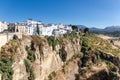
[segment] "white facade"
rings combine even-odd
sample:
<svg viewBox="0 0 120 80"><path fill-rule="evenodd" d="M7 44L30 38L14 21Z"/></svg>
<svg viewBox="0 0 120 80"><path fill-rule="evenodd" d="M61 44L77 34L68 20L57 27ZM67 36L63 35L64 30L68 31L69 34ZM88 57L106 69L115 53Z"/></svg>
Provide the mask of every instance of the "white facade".
<svg viewBox="0 0 120 80"><path fill-rule="evenodd" d="M72 30L71 26L63 25L64 24L59 24L57 29L54 29L53 34L54 35L56 36L63 35L63 34L72 32Z"/></svg>
<svg viewBox="0 0 120 80"><path fill-rule="evenodd" d="M54 24L49 24L47 25L43 25L40 29L41 34L39 35L44 36L52 36L53 34L53 30L58 28L58 26Z"/></svg>
<svg viewBox="0 0 120 80"><path fill-rule="evenodd" d="M61 24L47 24L49 25L45 25L40 28L40 30L41 34L39 35L44 36L55 36L56 34L56 36L64 34L68 32L71 32L72 30L73 29L69 26L68 26Z"/></svg>
<svg viewBox="0 0 120 80"><path fill-rule="evenodd" d="M25 26L25 33L28 35L32 35L37 34L36 29L37 31L37 26L39 26L39 27L43 25L41 25L42 23L38 21L34 21L30 19L28 20L26 20L28 21L24 23L28 25Z"/></svg>
<svg viewBox="0 0 120 80"><path fill-rule="evenodd" d="M56 36L62 35L66 33L67 33L67 31L63 29L54 29L53 31L53 35Z"/></svg>
<svg viewBox="0 0 120 80"><path fill-rule="evenodd" d="M73 29L69 26L61 24L46 24L48 25L43 24L39 21L33 21L32 19L28 19L26 22L18 23L17 26L15 24L15 29L16 27L15 32L17 31L23 34L28 35L34 35L45 36L49 36L60 35L64 34L68 32L71 32L72 30ZM37 32L37 28L39 28L39 35Z"/></svg>
<svg viewBox="0 0 120 80"><path fill-rule="evenodd" d="M0 32L4 32L3 31L8 29L7 23L4 21L0 21Z"/></svg>

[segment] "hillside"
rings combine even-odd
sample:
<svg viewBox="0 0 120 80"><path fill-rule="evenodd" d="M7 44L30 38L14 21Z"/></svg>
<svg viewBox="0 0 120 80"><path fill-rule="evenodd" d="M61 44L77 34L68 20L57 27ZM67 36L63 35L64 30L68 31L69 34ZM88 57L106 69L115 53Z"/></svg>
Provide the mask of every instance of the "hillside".
<svg viewBox="0 0 120 80"><path fill-rule="evenodd" d="M119 49L113 48L110 42L106 40L104 40L91 33L88 33L84 35L78 34L74 32L71 33L67 34L66 34L60 37L54 37L52 36L48 37L28 36L23 36L23 39L15 39L10 41L5 45L1 48L0 55L0 68L1 80L119 80L120 78L120 51Z"/></svg>
<svg viewBox="0 0 120 80"><path fill-rule="evenodd" d="M114 37L120 37L120 26L110 26L108 27L103 28L105 29L94 28L90 28L90 31L96 34L101 34Z"/></svg>

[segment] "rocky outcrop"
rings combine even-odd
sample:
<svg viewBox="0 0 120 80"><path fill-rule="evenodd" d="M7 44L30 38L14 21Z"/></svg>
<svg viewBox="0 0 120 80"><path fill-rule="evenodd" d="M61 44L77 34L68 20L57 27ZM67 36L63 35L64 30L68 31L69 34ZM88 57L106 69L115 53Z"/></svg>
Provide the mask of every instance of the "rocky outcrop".
<svg viewBox="0 0 120 80"><path fill-rule="evenodd" d="M27 78L31 75L25 70L27 69L24 62L25 59L28 59L28 55L29 55L27 51L26 50L26 46L28 46L32 51L33 49L33 51L35 55L35 60L31 62L30 60L29 62L31 67L33 71L34 77L34 79L32 80L48 80L49 78L48 79L49 74L60 69L66 62L67 61L74 55L80 52L80 50L79 39L75 38L74 37L73 41L65 39L63 39L63 44L58 44L54 47L57 49L53 50L52 47L53 46L50 46L45 38L41 39L43 40L40 39L40 41L38 39L38 43L40 42L41 44L33 43L32 44L33 38L29 37L24 37L23 39L18 41L19 43L20 44L16 43L14 44L14 41L10 41L13 43L8 43L7 45L3 46L2 50L6 49L5 50L5 54L7 55L11 54L10 57L11 55L12 63L12 67L14 72L12 76L12 80L30 80ZM62 52L65 52L61 54L63 55L61 58L60 50L62 50ZM64 56L64 54L66 54L65 62L64 60L63 62ZM11 48L15 45L15 47L13 49ZM2 52L3 55L4 53L4 51L0 51ZM16 39L15 42L17 42Z"/></svg>
<svg viewBox="0 0 120 80"><path fill-rule="evenodd" d="M12 66L14 71L13 78L13 80L28 80L27 76L28 77L27 71L26 73L26 68L24 64L24 59L28 58L27 57L27 53L25 49L26 45L30 45L31 43L32 42L28 39L26 39L22 41L21 44L17 49L17 53L15 55L14 61Z"/></svg>
<svg viewBox="0 0 120 80"><path fill-rule="evenodd" d="M78 37L71 38L60 38L60 40L52 37L51 41L53 41L54 42L50 45L46 37L40 38L36 36L26 36L21 40L16 40L9 43L2 47L1 55L6 56L12 59L12 68L14 72L12 76L12 80L93 80L93 78L100 79L105 79L106 75L108 78L108 79L112 79L111 76L111 75L115 77L117 79L119 75L119 71L120 65L119 66L120 61L119 57L117 57L113 55L105 53L102 51L96 50L92 50L92 48L84 41L84 45L80 45L82 41L79 40L83 40ZM102 78L98 78L98 76L103 76ZM83 53L82 50L82 49L84 49ZM101 74L105 74L104 76ZM19 44L17 43L18 41L19 43Z"/></svg>
<svg viewBox="0 0 120 80"><path fill-rule="evenodd" d="M80 52L80 48L79 41L72 43L68 40L66 41L65 41L64 45L59 45L56 46L56 50L54 52L52 49L48 44L49 43L47 43L42 46L42 50L43 54L40 54L40 52L37 47L36 54L36 59L34 63L34 67L33 67L35 75L35 80L40 80L38 79L44 80L48 79L48 76L51 72L59 70L64 64L64 63L61 58L59 52L59 51L62 47L63 46L64 46L64 49L67 54L67 58L66 61L70 59L74 54ZM75 48L76 47L78 48Z"/></svg>

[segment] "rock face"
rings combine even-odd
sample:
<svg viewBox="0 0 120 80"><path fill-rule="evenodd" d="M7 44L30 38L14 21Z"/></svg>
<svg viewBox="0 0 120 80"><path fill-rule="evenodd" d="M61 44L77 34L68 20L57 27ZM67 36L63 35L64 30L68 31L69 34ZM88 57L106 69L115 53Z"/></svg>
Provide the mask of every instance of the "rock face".
<svg viewBox="0 0 120 80"><path fill-rule="evenodd" d="M94 80L93 78L97 78L95 80L104 80L107 75L108 79L105 80L112 80L111 76L115 76L115 80L119 79L118 74L119 76L119 72L120 64L119 66L120 60L119 58L109 54L101 52L102 51L93 51L92 49L85 45L81 45L81 42L79 38L77 37L70 39L63 38L62 41L56 42L56 45L54 44L50 45L46 37L45 38L33 37L24 37L24 39L20 40L18 45L15 45L18 47L13 47L13 44L8 44L2 48L1 55L6 55L11 57L13 62L12 64L12 68L14 72L12 76L12 80ZM26 63L25 64L25 59L28 62ZM54 42L55 44L55 41L51 40ZM83 52L81 52L82 50L83 48ZM52 48L55 47L55 49ZM101 76L101 78L98 77ZM14 55L13 53L14 51Z"/></svg>
<svg viewBox="0 0 120 80"><path fill-rule="evenodd" d="M18 49L17 47L17 54L15 56L14 61L12 66L14 71L13 78L13 80L28 80L27 75L28 77L24 63L24 59L28 58L27 57L27 53L25 49L26 44L27 45L30 45L31 43L31 41L29 40L25 40L23 41L22 41L20 46L19 47Z"/></svg>
<svg viewBox="0 0 120 80"><path fill-rule="evenodd" d="M34 80L49 80L48 78L49 74L60 69L65 63L68 60L75 54L78 54L76 53L80 52L80 48L79 41L78 39L73 39L72 43L70 40L63 40L64 44L60 45L56 45L56 50L53 50L51 46L48 44L47 40L43 41L42 43L42 47L36 46L35 44L33 45L35 48L34 55L35 53L35 61L31 62L30 61L30 66L31 64L32 68L34 75ZM16 54L15 52L12 66L14 73L12 77L12 80L30 80L27 78L31 75L26 71L26 67L24 63L24 60L27 59L28 54L26 50L26 46L31 47L31 43L33 39L31 38L26 38L20 41L20 45L16 48ZM59 52L63 49L64 53L65 51L66 57L65 61L62 60L63 55L61 58L61 56Z"/></svg>
<svg viewBox="0 0 120 80"><path fill-rule="evenodd" d="M79 72L78 73L79 68L78 64L77 64L79 60L80 59L75 59L75 60L71 62L70 61L68 65L61 69L56 72L55 77L55 78L52 79L54 80L76 80L76 76Z"/></svg>
<svg viewBox="0 0 120 80"><path fill-rule="evenodd" d="M56 48L56 49L54 52L52 49L48 44L46 44L42 46L42 50L43 54L41 55L40 56L40 52L37 48L36 55L37 58L34 63L34 69L33 67L35 75L35 80L44 80L48 79L48 76L51 72L59 70L64 63L61 59L59 53L60 48L61 50L61 45L57 45ZM65 46L64 44L64 48L67 54L67 59L65 60L68 60L76 53L80 52L80 48L79 41L74 43L74 44L69 41L66 41Z"/></svg>
<svg viewBox="0 0 120 80"><path fill-rule="evenodd" d="M38 49L36 53L36 57L37 57L34 63L34 67L33 67L35 75L35 80L39 80L39 79L43 80L47 78L47 77L51 72L56 70L60 68L63 64L63 63L60 58L58 54L54 51L52 51L52 49L47 45L46 45L42 47L43 54L41 56Z"/></svg>

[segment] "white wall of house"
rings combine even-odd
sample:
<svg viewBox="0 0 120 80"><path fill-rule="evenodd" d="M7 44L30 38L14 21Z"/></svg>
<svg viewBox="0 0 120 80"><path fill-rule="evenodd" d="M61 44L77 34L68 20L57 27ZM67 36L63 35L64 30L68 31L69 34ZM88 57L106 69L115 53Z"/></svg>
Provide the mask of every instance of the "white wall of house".
<svg viewBox="0 0 120 80"><path fill-rule="evenodd" d="M73 29L69 26L61 24L48 24L46 25L41 23L43 22L37 21L33 21L32 19L28 19L26 22L19 23L19 25L17 26L20 32L24 33L22 34L31 35L36 35L37 34L38 36L37 29L37 25L39 28L40 34L38 35L43 36L49 36L56 35L57 33L57 35L61 34L65 34L65 33L73 31L71 30Z"/></svg>
<svg viewBox="0 0 120 80"><path fill-rule="evenodd" d="M2 32L2 23L0 21L0 32Z"/></svg>
<svg viewBox="0 0 120 80"><path fill-rule="evenodd" d="M66 27L62 24L58 24L58 28L63 28Z"/></svg>
<svg viewBox="0 0 120 80"><path fill-rule="evenodd" d="M51 36L52 34L52 28L50 27L42 27L40 31L41 32L41 36Z"/></svg>
<svg viewBox="0 0 120 80"><path fill-rule="evenodd" d="M4 21L0 21L0 32L2 32L7 29L8 29L7 23Z"/></svg>
<svg viewBox="0 0 120 80"><path fill-rule="evenodd" d="M67 33L67 30L63 29L54 29L53 34L53 35L57 36Z"/></svg>
<svg viewBox="0 0 120 80"><path fill-rule="evenodd" d="M58 26L54 24L49 24L47 25L42 25L44 26L40 28L41 36L52 36L53 34L53 30L58 28Z"/></svg>
<svg viewBox="0 0 120 80"><path fill-rule="evenodd" d="M28 36L29 35L33 35L38 33L36 33L37 25L40 26L42 23L38 21L28 20L27 19L27 23L26 21L27 25L25 29L27 30L25 30Z"/></svg>

